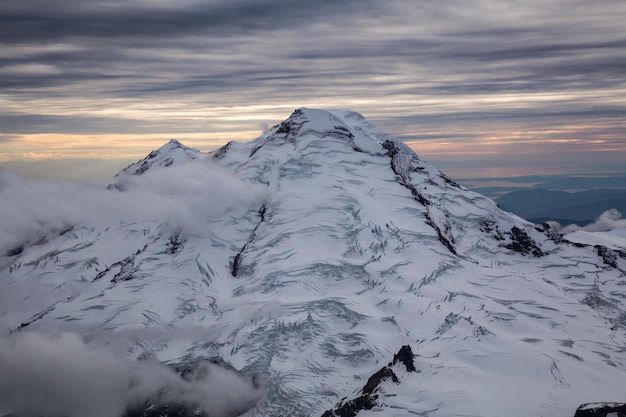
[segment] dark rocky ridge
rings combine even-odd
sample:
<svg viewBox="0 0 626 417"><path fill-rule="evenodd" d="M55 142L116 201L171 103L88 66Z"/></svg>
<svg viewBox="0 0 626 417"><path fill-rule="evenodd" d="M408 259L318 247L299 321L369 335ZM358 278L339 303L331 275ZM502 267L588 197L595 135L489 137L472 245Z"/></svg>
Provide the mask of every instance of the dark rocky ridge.
<svg viewBox="0 0 626 417"><path fill-rule="evenodd" d="M590 403L586 404L583 404L577 409L574 417L626 417L626 403Z"/></svg>
<svg viewBox="0 0 626 417"><path fill-rule="evenodd" d="M515 226L510 230L511 243L505 245L506 248L520 253L524 255L531 254L536 257L544 256L544 254L535 241L530 237L526 231Z"/></svg>
<svg viewBox="0 0 626 417"><path fill-rule="evenodd" d="M398 377L391 368L399 362L404 364L407 372L418 372L413 361L413 353L410 345L404 345L394 356L393 360L386 366L382 368L370 377L365 385L361 390L362 395L347 401L342 400L334 409L325 411L321 417L353 417L363 410L369 410L379 405L378 398L379 385L390 378L396 384L401 383Z"/></svg>

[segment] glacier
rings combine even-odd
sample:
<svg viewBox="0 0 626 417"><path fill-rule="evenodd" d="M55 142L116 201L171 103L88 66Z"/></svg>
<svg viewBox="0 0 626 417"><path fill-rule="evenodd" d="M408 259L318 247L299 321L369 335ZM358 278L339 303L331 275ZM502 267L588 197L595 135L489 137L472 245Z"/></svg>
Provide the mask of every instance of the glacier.
<svg viewBox="0 0 626 417"><path fill-rule="evenodd" d="M626 248L615 238L609 248L579 235L572 241L546 225L536 225L500 210L492 200L466 189L423 160L398 139L379 131L356 111L301 109L252 142L231 142L215 152L203 153L172 141L119 173L110 183L78 203L80 215L35 219L23 235L7 226L18 239L0 247L0 329L6 341L28 332L72 332L92 346L112 348L131 360L178 364L200 359L216 360L262 382L264 395L245 416L320 416L345 398L355 396L370 377L406 345L412 347L416 372L397 371L398 381L386 380L380 385L377 405L357 416L573 416L579 404L603 401L623 401L626 364ZM13 179L0 181L0 199L9 200Z"/></svg>

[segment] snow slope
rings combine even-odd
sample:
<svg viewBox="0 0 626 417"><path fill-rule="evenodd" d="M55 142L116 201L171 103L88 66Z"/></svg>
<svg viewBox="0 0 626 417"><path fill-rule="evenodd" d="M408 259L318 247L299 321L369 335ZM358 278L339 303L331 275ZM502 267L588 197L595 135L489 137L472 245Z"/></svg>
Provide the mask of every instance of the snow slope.
<svg viewBox="0 0 626 417"><path fill-rule="evenodd" d="M611 249L626 251L626 228L622 227L623 228L618 228L604 232L590 232L582 230L578 230L567 234L566 236L567 240L583 244L604 246Z"/></svg>
<svg viewBox="0 0 626 417"><path fill-rule="evenodd" d="M179 166L192 161L204 158L204 154L196 149L190 148L185 146L175 139L171 139L168 143L164 145L160 148L151 152L144 158L132 164L125 168L116 175L115 182L108 186L116 188L121 191L125 190L127 186L126 182L132 180L132 176L137 176L156 169L163 167Z"/></svg>
<svg viewBox="0 0 626 417"><path fill-rule="evenodd" d="M626 261L620 252L569 242L550 229L538 227L499 209L494 202L455 183L396 139L377 130L360 115L351 111L300 109L264 135L248 143L231 142L218 151L203 156L178 144L157 151L159 160L173 159L175 151L226 171L256 192L221 211L209 210L181 227L168 217L100 225L73 224L57 236L0 257L0 322L7 335L53 327L78 333L95 345L119 345L132 358L152 357L165 362L178 362L198 357L218 358L247 374L262 377L266 394L249 416L318 416L358 390L403 345L411 345L419 373L404 373L400 385L387 380L381 405L358 416L572 416L581 402L623 401L626 364L626 315L624 290ZM125 174L157 175L166 164L157 163L145 170L127 169ZM109 193L134 193L134 189L111 187ZM195 195L176 195L183 205ZM170 167L168 176L177 175L176 167Z"/></svg>

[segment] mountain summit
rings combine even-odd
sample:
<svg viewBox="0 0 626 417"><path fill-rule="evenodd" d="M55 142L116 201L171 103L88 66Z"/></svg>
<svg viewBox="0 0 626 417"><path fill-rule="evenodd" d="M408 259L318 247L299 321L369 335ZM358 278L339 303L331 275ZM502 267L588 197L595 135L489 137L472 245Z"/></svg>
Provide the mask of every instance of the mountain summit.
<svg viewBox="0 0 626 417"><path fill-rule="evenodd" d="M231 142L215 152L204 154L172 142L126 170L122 175L143 174L148 184L167 169L170 186L179 190L192 180L196 191L176 194L175 215L98 225L74 222L61 232L0 257L0 292L22 302L0 305L0 320L10 339L21 333L55 328L80 334L91 346L120 345L130 359L149 359L180 366L203 358L235 369L261 384L264 395L245 416L421 415L426 416L572 416L580 403L624 400L622 383L626 369L626 306L623 292L626 252L615 249L571 243L545 225L540 227L499 209L494 202L455 183L397 139L376 129L357 112L298 109L287 119L250 143ZM137 184L131 189L117 186L105 191L111 195L146 198ZM223 183L223 191L215 192L215 182Z"/></svg>
<svg viewBox="0 0 626 417"><path fill-rule="evenodd" d="M124 175L141 175L155 167L167 167L172 165L185 163L203 157L202 152L192 148L186 147L177 140L173 139L157 150L153 151L143 159L135 163L130 165L115 176Z"/></svg>

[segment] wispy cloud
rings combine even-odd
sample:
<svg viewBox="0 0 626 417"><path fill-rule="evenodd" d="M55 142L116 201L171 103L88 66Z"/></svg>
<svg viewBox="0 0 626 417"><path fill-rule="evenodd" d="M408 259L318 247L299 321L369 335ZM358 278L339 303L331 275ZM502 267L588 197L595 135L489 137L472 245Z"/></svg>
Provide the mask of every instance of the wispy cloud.
<svg viewBox="0 0 626 417"><path fill-rule="evenodd" d="M449 139L447 147L459 149L468 139L479 141L502 134L514 128L528 132L530 140L545 139L554 126L583 126L569 132L585 141L601 134L606 140L622 140L626 131L619 117L626 112L624 78L626 38L621 27L626 16L626 3L607 0L591 3L580 0L560 0L553 2L492 2L487 0L430 2L401 0L325 1L250 0L170 3L138 0L123 2L27 0L0 4L0 44L5 52L0 59L0 106L5 118L0 125L1 134L59 133L100 134L102 142L111 141L103 135L155 132L206 134L208 142L215 131L232 132L235 139L251 139L261 124L273 124L285 118L295 107L350 107L372 118L381 128L402 136L438 135Z"/></svg>
<svg viewBox="0 0 626 417"><path fill-rule="evenodd" d="M80 183L65 181L38 181L26 179L6 170L0 170L0 216L3 220L0 226L0 253L4 253L20 245L35 241L73 226L103 226L142 220L157 221L174 230L180 229L182 234L201 232L199 227L210 227L206 220L234 207L256 207L264 196L263 190L253 188L236 179L229 173L208 161L199 160L187 164L147 173L139 177L125 178L125 187L132 192L126 193L106 189L106 183Z"/></svg>
<svg viewBox="0 0 626 417"><path fill-rule="evenodd" d="M0 143L7 143L15 140L19 137L15 135L9 135L3 134L1 135L0 136Z"/></svg>

